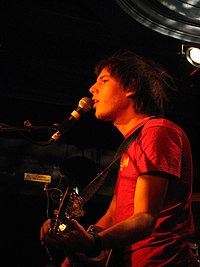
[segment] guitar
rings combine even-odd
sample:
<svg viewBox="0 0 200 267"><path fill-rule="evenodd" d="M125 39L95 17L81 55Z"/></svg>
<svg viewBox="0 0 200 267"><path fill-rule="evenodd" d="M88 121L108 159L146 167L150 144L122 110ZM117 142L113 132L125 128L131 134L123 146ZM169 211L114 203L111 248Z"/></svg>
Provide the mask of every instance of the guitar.
<svg viewBox="0 0 200 267"><path fill-rule="evenodd" d="M76 187L68 186L65 191L64 195L60 198L58 209L54 214L54 218L52 218L51 229L50 227L49 233L51 236L55 238L55 237L62 238L62 233L65 232L65 233L71 231L70 225L70 221L72 218L76 218L80 217L84 215L84 211L82 207L82 198L79 196L78 191ZM56 266L60 266L66 257L68 257L72 266L75 267L82 267L82 265L80 265L79 259L74 252L69 249L57 249L50 247L45 247L50 262Z"/></svg>
<svg viewBox="0 0 200 267"><path fill-rule="evenodd" d="M51 227L49 233L52 237L56 237L63 238L62 233L71 231L70 222L71 218L76 218L84 216L84 211L82 207L82 198L79 196L77 188L75 187L68 186L65 191L64 195L60 200L58 209L55 213L55 215L52 221ZM112 250L108 250L102 251L98 257L94 258L88 258L85 254L73 252L72 250L67 248L62 250L48 247L44 247L51 263L59 267L67 256L69 260L72 267L107 267ZM103 230L99 227L94 225L89 227L87 231L90 233L99 232Z"/></svg>

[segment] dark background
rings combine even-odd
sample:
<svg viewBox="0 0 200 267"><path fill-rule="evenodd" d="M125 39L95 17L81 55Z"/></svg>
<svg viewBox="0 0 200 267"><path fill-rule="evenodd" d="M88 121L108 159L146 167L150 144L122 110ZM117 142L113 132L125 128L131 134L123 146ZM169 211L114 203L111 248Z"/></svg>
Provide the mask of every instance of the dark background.
<svg viewBox="0 0 200 267"><path fill-rule="evenodd" d="M46 255L39 243L39 229L46 216L46 199L43 183L24 181L24 172L43 174L47 173L51 174L56 182L58 178L54 172L68 175L70 179L82 189L97 173L110 163L114 153L123 138L111 124L95 120L93 112L86 113L71 129L54 144L47 146L47 142L51 136L55 132L54 123L61 123L77 106L80 99L85 96L89 96L88 91L94 80L93 69L95 63L105 55L110 54L119 49L129 49L160 62L176 80L178 89L177 94L172 104L169 117L180 125L187 133L191 143L194 162L194 194L200 192L199 171L199 121L200 73L198 68L193 75L190 74L196 69L189 64L181 53L182 44L191 42L199 46L200 42L199 22L200 10L199 0L195 5L191 5L186 1L164 1L174 6L173 11L162 5L162 1L126 1L132 4L132 12L127 14L123 8L122 1L106 0L42 1L2 1L1 15L2 21L0 49L0 160L1 224L2 234L1 245L2 262L4 258L8 265L41 267L46 263ZM105 211L110 199L115 180L115 167L113 172L103 188L86 205L86 215L81 220L85 226L93 222ZM194 241L199 243L199 199L193 203L195 219L196 233ZM28 120L31 124L30 128L24 127L24 122ZM170 19L175 23L169 23Z"/></svg>

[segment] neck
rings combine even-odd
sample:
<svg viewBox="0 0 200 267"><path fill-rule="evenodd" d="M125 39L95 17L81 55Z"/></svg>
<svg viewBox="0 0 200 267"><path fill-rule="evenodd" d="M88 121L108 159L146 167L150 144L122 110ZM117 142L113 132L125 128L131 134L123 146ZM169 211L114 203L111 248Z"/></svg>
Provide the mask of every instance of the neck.
<svg viewBox="0 0 200 267"><path fill-rule="evenodd" d="M143 121L147 120L152 117L155 117L153 116L149 116L145 114L137 114L138 115L133 117L129 119L128 119L122 123L119 122L121 121L115 122L113 123L116 128L118 128L119 131L125 136L127 132L128 132L133 128L137 126L137 125Z"/></svg>

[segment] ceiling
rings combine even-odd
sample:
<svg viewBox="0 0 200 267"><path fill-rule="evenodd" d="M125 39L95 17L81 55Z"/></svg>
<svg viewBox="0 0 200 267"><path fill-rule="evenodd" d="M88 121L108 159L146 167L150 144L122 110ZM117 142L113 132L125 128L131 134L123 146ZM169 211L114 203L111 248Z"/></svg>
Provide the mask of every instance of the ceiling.
<svg viewBox="0 0 200 267"><path fill-rule="evenodd" d="M56 130L51 126L55 123L61 123L77 106L80 99L85 96L89 96L88 90L94 80L93 69L96 62L103 56L122 48L132 49L136 52L160 62L176 79L178 86L178 94L171 117L181 125L189 135L194 153L195 165L198 166L199 130L199 121L198 116L199 112L200 82L199 70L194 74L190 76L191 68L180 56L182 42L192 42L200 45L199 19L200 13L200 1L195 0L191 1L158 1L84 0L63 1L49 0L34 1L29 0L23 1L5 1L2 11L3 24L0 52L1 61L0 94L0 110L1 136L3 144L10 138L18 138L21 131L28 137L39 142L48 141L51 135ZM123 138L111 124L97 121L95 120L93 112L85 114L67 134L60 139L61 143L74 145L82 149L94 147L115 151ZM32 126L24 129L24 123L28 119ZM14 151L20 148L14 144Z"/></svg>

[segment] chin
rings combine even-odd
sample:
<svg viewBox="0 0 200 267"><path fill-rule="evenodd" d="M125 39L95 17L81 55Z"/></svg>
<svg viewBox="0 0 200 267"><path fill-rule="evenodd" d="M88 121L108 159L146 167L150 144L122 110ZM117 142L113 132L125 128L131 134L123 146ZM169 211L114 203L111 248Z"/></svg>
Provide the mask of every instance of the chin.
<svg viewBox="0 0 200 267"><path fill-rule="evenodd" d="M105 120L105 115L101 113L95 112L95 117L100 120Z"/></svg>

